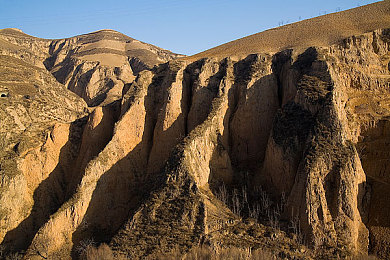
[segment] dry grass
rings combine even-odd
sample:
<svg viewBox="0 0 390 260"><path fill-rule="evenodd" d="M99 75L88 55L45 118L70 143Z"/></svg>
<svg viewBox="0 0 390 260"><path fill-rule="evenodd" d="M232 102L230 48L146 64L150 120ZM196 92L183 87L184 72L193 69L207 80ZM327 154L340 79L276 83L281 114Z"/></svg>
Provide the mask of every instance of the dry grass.
<svg viewBox="0 0 390 260"><path fill-rule="evenodd" d="M327 46L354 35L358 35L378 29L390 28L390 0L380 2L364 6L341 12L326 15L271 29L236 40L205 51L185 59L192 60L196 60L207 57L225 57L233 55L240 55L242 56L253 53L275 52L290 48L299 48L304 49L311 46Z"/></svg>
<svg viewBox="0 0 390 260"><path fill-rule="evenodd" d="M102 243L99 247L89 246L85 249L85 251L81 253L80 257L81 259L92 260L123 260L127 258L125 258L120 256L116 256L108 245Z"/></svg>
<svg viewBox="0 0 390 260"><path fill-rule="evenodd" d="M271 259L275 259L277 258L267 251L259 250L252 251L248 248L244 249L240 248L227 248L216 250L209 247L198 247L193 249L186 254L180 257L175 259L190 260L232 260L241 259L250 260L261 259L266 260ZM171 257L181 256L177 254L169 255L164 259L174 259ZM158 258L163 259L165 258Z"/></svg>
<svg viewBox="0 0 390 260"><path fill-rule="evenodd" d="M244 249L240 248L226 248L217 250L210 247L197 247L184 254L183 255L179 249L175 249L168 253L164 254L162 253L149 256L145 259L153 260L155 259L164 260L174 259L189 260L234 260L238 259L249 260L255 260L260 259L265 260L278 259L270 253L266 251L260 250L256 250L252 251L248 248ZM123 260L127 258L115 255L109 246L105 244L102 244L98 247L90 246L89 245L81 255L81 259L90 260Z"/></svg>

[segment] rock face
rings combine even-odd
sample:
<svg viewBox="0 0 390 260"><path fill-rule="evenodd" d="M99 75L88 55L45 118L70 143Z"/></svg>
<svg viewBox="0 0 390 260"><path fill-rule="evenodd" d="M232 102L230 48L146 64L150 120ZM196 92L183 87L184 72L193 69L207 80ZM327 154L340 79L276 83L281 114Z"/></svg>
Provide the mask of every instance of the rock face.
<svg viewBox="0 0 390 260"><path fill-rule="evenodd" d="M1 183L0 188L0 237L4 245L10 246L14 250L21 249L32 240L34 234L52 213L66 200L65 191L63 187L67 182L70 166L74 158L78 153L78 140L82 131L82 118L87 115L86 104L78 97L56 81L46 70L9 56L0 55L1 71L0 90L2 94L0 98L0 113L1 117L0 144L1 149L0 164Z"/></svg>
<svg viewBox="0 0 390 260"><path fill-rule="evenodd" d="M30 39L33 44L49 46L50 51L24 54L25 62L15 58L23 52L17 47L27 43L7 41L7 56L0 56L6 67L0 91L3 121L1 174L0 243L9 251L25 250L25 259L49 259L76 258L86 242L107 243L118 254L134 259L165 252L178 248L183 251L198 245L268 248L282 257L346 257L351 255L372 253L384 259L390 258L389 222L390 206L387 194L390 174L387 170L390 108L390 29L380 29L345 38L329 46L287 49L277 52L250 54L243 58L235 56L175 60L144 70L146 63L134 60L123 66L95 61L94 51L83 53L91 60L81 62L72 56L84 52L77 42L93 43L82 37L50 42ZM87 117L84 112L85 104L50 75L47 69L62 83L90 103L103 92L107 96ZM289 221L294 229L294 236L300 236L312 250L298 250L297 239L287 238ZM32 66L40 61L46 65L28 70L35 77L23 75L23 66ZM107 93L103 83L109 77L115 85ZM109 39L99 43L115 46ZM56 103L50 94L63 101ZM255 224L257 220L272 227ZM27 82L20 82L23 77L30 78ZM33 117L30 109L37 109ZM10 135L10 128L18 133Z"/></svg>

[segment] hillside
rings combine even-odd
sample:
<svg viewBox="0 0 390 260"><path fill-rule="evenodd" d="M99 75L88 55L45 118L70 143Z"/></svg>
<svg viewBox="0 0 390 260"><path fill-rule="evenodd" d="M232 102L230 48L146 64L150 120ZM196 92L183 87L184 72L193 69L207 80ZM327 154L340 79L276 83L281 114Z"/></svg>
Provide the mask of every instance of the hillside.
<svg viewBox="0 0 390 260"><path fill-rule="evenodd" d="M372 254L381 259L390 259L390 203L387 195L390 188L390 40L389 1L373 4L273 29L229 43L190 57L183 57L136 40L114 31L106 30L60 40L38 39L14 29L0 30L0 111L1 115L0 164L0 256L21 256L25 259L87 259L89 251L105 248L111 259L147 259L176 258L207 247L214 252L243 252L283 259L348 259Z"/></svg>
<svg viewBox="0 0 390 260"><path fill-rule="evenodd" d="M330 14L313 18L271 29L230 42L205 51L187 58L189 60L197 60L202 58L213 57L242 56L254 53L272 52L273 53L281 51L285 49L296 49L303 50L311 46L325 47L336 43L348 37L358 35L378 29L390 28L390 1L382 1L376 3L340 12Z"/></svg>
<svg viewBox="0 0 390 260"><path fill-rule="evenodd" d="M139 71L152 68L156 65L183 56L134 39L113 30L102 30L95 32L65 39L51 40L38 38L25 34L21 31L16 29L4 29L0 31L0 47L3 52L7 50L20 58L17 53L24 53L24 56L36 56L34 63L39 65L43 64L55 77L62 84L85 100L89 106L95 106L110 103L121 98L122 92L124 85L131 83L135 78Z"/></svg>

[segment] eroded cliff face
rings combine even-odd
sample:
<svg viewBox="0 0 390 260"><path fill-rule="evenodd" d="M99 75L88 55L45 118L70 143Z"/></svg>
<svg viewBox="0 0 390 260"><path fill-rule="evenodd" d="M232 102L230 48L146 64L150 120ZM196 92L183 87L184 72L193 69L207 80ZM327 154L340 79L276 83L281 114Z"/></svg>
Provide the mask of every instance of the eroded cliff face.
<svg viewBox="0 0 390 260"><path fill-rule="evenodd" d="M37 66L44 67L51 72L56 79L70 90L83 98L90 107L107 105L121 98L124 85L131 83L140 71L152 68L156 65L183 56L134 39L113 30L103 30L66 39L51 40L35 38L15 29L2 29L0 33L0 44L6 48L1 48L1 52L6 55L10 55L25 60Z"/></svg>
<svg viewBox="0 0 390 260"><path fill-rule="evenodd" d="M227 230L236 224L238 220L222 202L218 201L209 189L209 182L214 185L223 182L232 183L234 173L229 154L229 126L235 110L229 104L238 104L238 94L233 92L233 82L241 75L237 66L253 68L241 83L244 107L246 90L254 86L255 90L248 95L263 98L260 88L265 90L265 96L274 94L270 114L275 113L278 103L276 78L271 76L265 81L257 80L272 73L271 56L252 55L238 64L230 59L218 60L203 60L190 65L180 62L171 62L161 66L153 72L141 72L137 79L128 89L122 100L120 117L114 129L112 138L102 151L86 166L82 179L73 197L61 207L37 233L27 252L26 258L77 256L77 249L82 242L92 238L98 242L111 242L117 251L130 257L140 257L150 253L173 249L177 244L181 247L188 248L205 240L216 243L220 240L218 234L223 230ZM203 100L208 100L207 106L200 109ZM259 246L265 243L257 241L253 244ZM254 81L246 87L245 82L249 83L251 77ZM241 133L248 138L251 133ZM265 110L270 106L266 103ZM260 72L255 69L261 67ZM269 121L268 130L271 126Z"/></svg>
<svg viewBox="0 0 390 260"><path fill-rule="evenodd" d="M370 251L383 258L389 258L389 239L388 232L389 224L388 220L389 206L388 198L383 192L388 189L387 151L388 135L387 131L389 112L388 98L389 84L390 40L389 29L368 34L363 37L354 37L345 41L339 48L332 49L338 59L344 57L347 63L352 63L356 65L350 68L343 66L338 67L338 63L332 64L333 73L339 75L335 81L348 96L338 94L341 106L345 105L345 115L342 122L345 126L346 138L350 139L356 147L359 155L362 167L366 176L366 181L358 187L358 195L363 201L358 207L363 220L370 232Z"/></svg>
<svg viewBox="0 0 390 260"><path fill-rule="evenodd" d="M54 124L41 143L23 154L23 159L17 165L22 173L13 178L15 185L7 184L1 198L7 200L16 194L14 205L25 197L27 208L34 214L30 217L17 211L5 213L2 223L3 245L19 244L18 249L27 249L26 259L77 257L80 246L93 239L97 243L108 243L117 253L134 259L177 248L184 250L200 244L223 246L236 245L254 248L272 248L279 256L302 257L304 251L298 250L297 241L286 237L287 229L279 233L255 223L264 212L254 214L250 203L265 203L264 194L268 194L270 207L281 214L281 221L291 221L302 231L306 244L317 249L316 253L344 257L350 254L374 253L383 258L389 257L388 245L389 203L385 193L388 187L387 163L390 107L388 101L390 78L390 30L379 30L345 39L342 43L326 47L311 47L304 51L288 50L277 53L252 54L244 58L232 57L203 59L196 61L171 61L148 70L137 71L135 81L131 65L107 67L94 61L79 63L68 55L70 40L53 43L50 48L57 58L51 61L51 71L59 81L69 86L84 99L98 96L106 78L115 77L119 86L113 100L107 99L86 118L79 114L60 124ZM90 85L79 93L76 89L87 73ZM247 192L238 196L248 208L233 203L237 189ZM23 121L19 119L12 128L22 127ZM18 189L25 186L30 193L19 193ZM262 200L255 195L260 189L264 191ZM24 151L23 144L12 149ZM20 239L22 230L29 235ZM33 192L35 211L30 197ZM67 62L74 64L66 70ZM224 200L223 189L228 190ZM309 250L305 255L314 256Z"/></svg>
<svg viewBox="0 0 390 260"><path fill-rule="evenodd" d="M300 217L302 228L316 246L331 245L355 251L367 252L370 242L370 251L386 259L389 255L386 249L387 237L383 232L387 225L375 226L388 220L385 216L379 217L378 212L387 212L387 199L376 195L375 186L386 186L385 160L370 153L383 153L384 149L368 148L372 144L369 140L381 140L386 143L386 124L389 112L387 103L389 76L388 64L389 60L389 30L380 30L371 33L346 39L343 43L326 48L309 49L292 64L291 69L301 68L296 83L296 93L294 98L283 106L275 118L273 128L266 152L266 157L259 176L264 176L279 196L283 191L289 196L285 213L292 218L295 214ZM371 176L379 175L383 177L374 180ZM382 167L373 171L372 165ZM378 203L384 206L379 211L377 207ZM372 130L379 125L381 130Z"/></svg>
<svg viewBox="0 0 390 260"><path fill-rule="evenodd" d="M82 129L82 118L86 116L86 103L59 83L44 69L8 55L0 56L1 69L0 92L0 113L1 117L0 144L1 149L0 162L1 183L0 188L0 239L7 250L15 250L26 249L39 227L45 223L47 219L66 199L64 186L67 181L70 167L73 159L78 153L78 141L81 137Z"/></svg>

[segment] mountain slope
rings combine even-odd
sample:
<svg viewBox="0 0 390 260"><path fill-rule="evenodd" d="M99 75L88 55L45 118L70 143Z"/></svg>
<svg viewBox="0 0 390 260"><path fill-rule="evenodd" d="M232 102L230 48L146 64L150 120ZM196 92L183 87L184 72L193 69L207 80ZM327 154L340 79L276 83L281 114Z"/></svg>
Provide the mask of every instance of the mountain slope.
<svg viewBox="0 0 390 260"><path fill-rule="evenodd" d="M43 63L48 70L55 76L57 80L86 101L89 106L96 106L101 104L105 101L104 105L112 102L112 101L120 99L124 85L132 82L139 71L146 69L150 69L155 65L183 56L175 54L152 45L141 42L115 31L111 30L104 30L65 39L54 40L50 40L35 38L15 29L4 29L0 31L0 47L4 50L24 49L22 51L29 54L32 50L35 54L39 53L35 63Z"/></svg>
<svg viewBox="0 0 390 260"><path fill-rule="evenodd" d="M334 13L298 22L271 29L230 42L205 51L187 58L193 60L209 57L244 56L252 53L267 52L276 52L290 48L303 50L311 46L329 46L354 35L358 35L378 29L390 28L390 1L382 1L376 3L336 13Z"/></svg>

